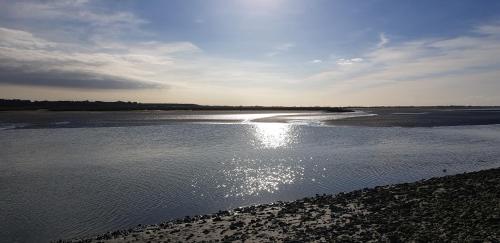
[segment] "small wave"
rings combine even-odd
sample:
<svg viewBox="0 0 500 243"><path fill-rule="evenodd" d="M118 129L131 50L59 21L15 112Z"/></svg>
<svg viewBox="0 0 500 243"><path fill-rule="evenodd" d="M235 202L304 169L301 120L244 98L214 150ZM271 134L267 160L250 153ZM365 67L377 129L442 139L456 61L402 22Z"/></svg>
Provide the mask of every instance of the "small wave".
<svg viewBox="0 0 500 243"><path fill-rule="evenodd" d="M71 123L68 121L60 121L58 122L54 122L50 124L57 125L66 125Z"/></svg>
<svg viewBox="0 0 500 243"><path fill-rule="evenodd" d="M324 126L324 123L322 121L318 120L293 120L286 122L289 124L295 125L312 126Z"/></svg>
<svg viewBox="0 0 500 243"><path fill-rule="evenodd" d="M8 130L20 128L25 127L29 124L21 123L0 123L0 130Z"/></svg>
<svg viewBox="0 0 500 243"><path fill-rule="evenodd" d="M395 113L391 113L394 115L421 115L428 114L428 112L399 112Z"/></svg>

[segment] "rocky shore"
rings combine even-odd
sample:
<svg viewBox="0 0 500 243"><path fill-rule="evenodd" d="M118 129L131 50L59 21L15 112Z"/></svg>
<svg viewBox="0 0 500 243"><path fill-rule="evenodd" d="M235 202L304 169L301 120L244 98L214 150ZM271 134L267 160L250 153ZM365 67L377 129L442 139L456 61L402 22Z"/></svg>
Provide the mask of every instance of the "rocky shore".
<svg viewBox="0 0 500 243"><path fill-rule="evenodd" d="M320 195L291 202L279 202L272 204L244 207L228 211L221 211L216 214L190 217L148 226L139 226L133 229L121 230L85 239L75 239L61 242L198 242L202 241L213 242L330 242L398 242L402 241L429 242L500 242L500 168L488 170L430 179L417 182L385 186L332 195Z"/></svg>

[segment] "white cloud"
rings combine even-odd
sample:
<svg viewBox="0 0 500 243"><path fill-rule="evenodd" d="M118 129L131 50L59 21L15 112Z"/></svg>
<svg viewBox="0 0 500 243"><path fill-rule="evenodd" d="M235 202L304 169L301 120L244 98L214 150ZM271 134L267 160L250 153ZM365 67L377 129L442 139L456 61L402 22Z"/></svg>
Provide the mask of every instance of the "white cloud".
<svg viewBox="0 0 500 243"><path fill-rule="evenodd" d="M319 59L313 59L315 60L311 60L310 63L317 64L324 62L323 61Z"/></svg>
<svg viewBox="0 0 500 243"><path fill-rule="evenodd" d="M276 50L281 51L287 51L296 46L295 45L294 43L284 43L282 44L281 44L275 47Z"/></svg>
<svg viewBox="0 0 500 243"><path fill-rule="evenodd" d="M364 61L363 60L363 58L355 58L347 59L341 58L336 60L336 64L341 65L350 65Z"/></svg>
<svg viewBox="0 0 500 243"><path fill-rule="evenodd" d="M163 55L167 54L184 53L192 53L201 52L201 49L192 43L190 42L173 42L165 43L154 41L144 42L138 44L134 46L124 46L128 49L132 48L135 52L148 53L154 55L162 54Z"/></svg>

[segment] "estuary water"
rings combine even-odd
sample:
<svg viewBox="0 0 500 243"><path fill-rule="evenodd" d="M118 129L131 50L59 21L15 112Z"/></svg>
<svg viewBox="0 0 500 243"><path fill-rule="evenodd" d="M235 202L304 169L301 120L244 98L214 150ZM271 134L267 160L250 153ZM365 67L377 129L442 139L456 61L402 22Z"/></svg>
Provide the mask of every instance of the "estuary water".
<svg viewBox="0 0 500 243"><path fill-rule="evenodd" d="M0 113L0 242L38 242L86 236L143 224L152 224L188 215L205 214L247 205L292 200L324 193L334 193L394 183L407 182L433 177L491 168L500 166L500 125L413 128L329 126L323 124L322 120L341 119L345 116L370 116L363 112L348 114L304 113L195 113L130 112L120 113L28 113Z"/></svg>

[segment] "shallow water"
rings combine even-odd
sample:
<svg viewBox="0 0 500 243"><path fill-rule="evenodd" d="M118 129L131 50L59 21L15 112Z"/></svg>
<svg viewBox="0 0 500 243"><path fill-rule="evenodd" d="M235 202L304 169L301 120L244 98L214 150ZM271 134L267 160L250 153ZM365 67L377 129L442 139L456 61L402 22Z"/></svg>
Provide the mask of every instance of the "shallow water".
<svg viewBox="0 0 500 243"><path fill-rule="evenodd" d="M150 224L181 216L207 213L252 204L295 199L316 194L338 192L392 183L408 182L431 177L496 167L500 166L500 125L423 128L338 127L280 123L256 123L248 121L228 124L180 122L163 125L26 129L7 129L0 132L0 242L36 242L90 235L141 224Z"/></svg>
<svg viewBox="0 0 500 243"><path fill-rule="evenodd" d="M25 128L69 128L92 127L113 127L134 126L163 125L177 123L186 123L237 124L257 122L273 122L314 125L322 125L325 121L332 120L336 120L351 117L362 117L376 115L361 111L341 113L301 111L287 112L265 111L134 111L76 112L72 111L64 112L32 111L7 111L5 112L0 112L0 130L18 129Z"/></svg>

